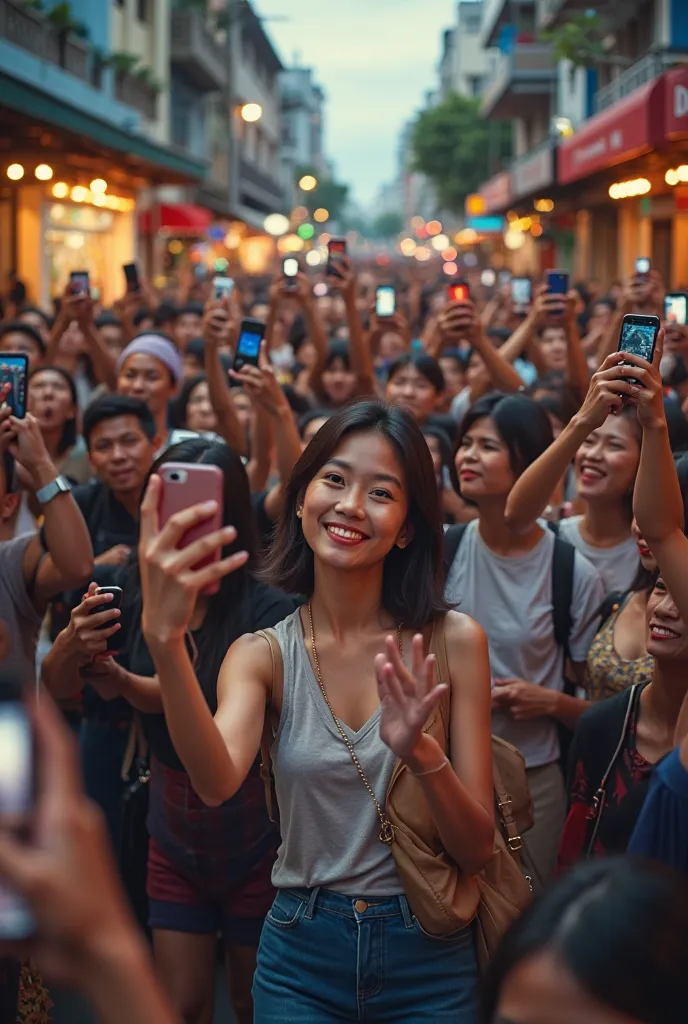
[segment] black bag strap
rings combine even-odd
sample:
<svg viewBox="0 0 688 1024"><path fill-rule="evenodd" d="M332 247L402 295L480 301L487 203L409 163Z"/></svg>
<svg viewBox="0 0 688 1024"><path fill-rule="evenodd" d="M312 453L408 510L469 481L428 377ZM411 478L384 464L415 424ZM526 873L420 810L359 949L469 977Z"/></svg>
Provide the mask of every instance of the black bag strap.
<svg viewBox="0 0 688 1024"><path fill-rule="evenodd" d="M595 821L586 851L585 857L589 858L592 854L599 829L603 812L606 805L606 791L609 778L616 763L624 748L630 722L642 688L641 684L634 684L629 689L629 694L621 733L616 747L593 799L590 815Z"/></svg>
<svg viewBox="0 0 688 1024"><path fill-rule="evenodd" d="M453 563L464 536L468 524L460 523L449 527L444 533L443 541L444 547L444 552L443 556L445 571L448 571Z"/></svg>
<svg viewBox="0 0 688 1024"><path fill-rule="evenodd" d="M573 620L571 609L573 593L575 558L575 548L570 544L555 534L552 567L552 593L554 632L556 644L564 650L566 660L570 659L570 650L569 643Z"/></svg>

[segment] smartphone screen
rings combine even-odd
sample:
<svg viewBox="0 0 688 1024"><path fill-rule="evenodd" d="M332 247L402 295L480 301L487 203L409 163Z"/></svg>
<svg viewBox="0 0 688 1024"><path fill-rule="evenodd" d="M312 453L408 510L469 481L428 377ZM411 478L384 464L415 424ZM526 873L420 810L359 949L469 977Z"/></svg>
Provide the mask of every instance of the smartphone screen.
<svg viewBox="0 0 688 1024"><path fill-rule="evenodd" d="M659 318L655 316L646 316L629 314L623 318L618 347L618 351L638 356L649 362L653 360L656 341L660 326ZM637 384L637 379L631 378L625 378Z"/></svg>
<svg viewBox="0 0 688 1024"><path fill-rule="evenodd" d="M566 296L568 292L569 277L568 273L559 271L548 271L546 275L546 281L549 293L548 294Z"/></svg>
<svg viewBox="0 0 688 1024"><path fill-rule="evenodd" d="M645 275L649 274L651 267L651 262L649 258L637 258L635 265L636 273L640 275Z"/></svg>
<svg viewBox="0 0 688 1024"><path fill-rule="evenodd" d="M120 609L122 604L123 590L118 586L104 586L97 589L96 594L113 594L113 601L106 602L94 608L90 614L94 614L113 609ZM107 651L111 653L118 653L119 649L120 637L118 632L107 639ZM119 620L113 619L96 628L103 630L112 626Z"/></svg>
<svg viewBox="0 0 688 1024"><path fill-rule="evenodd" d="M508 284L511 281L512 277L511 271L507 270L501 270L498 275L498 281L501 286Z"/></svg>
<svg viewBox="0 0 688 1024"><path fill-rule="evenodd" d="M297 258L293 257L288 257L283 260L283 275L288 278L295 278L299 272L299 262Z"/></svg>
<svg viewBox="0 0 688 1024"><path fill-rule="evenodd" d="M457 283L448 285L448 293L449 301L461 303L469 301L469 287L464 283Z"/></svg>
<svg viewBox="0 0 688 1024"><path fill-rule="evenodd" d="M90 293L90 280L88 271L73 271L70 275L70 292L75 295L83 295L88 296Z"/></svg>
<svg viewBox="0 0 688 1024"><path fill-rule="evenodd" d="M395 295L395 289L391 286L382 286L377 288L376 293L376 315L379 317L385 317L394 316L396 304Z"/></svg>
<svg viewBox="0 0 688 1024"><path fill-rule="evenodd" d="M34 783L34 759L32 727L26 707L21 697L21 686L13 680L4 678L0 683L0 828L20 834L28 832L33 801ZM7 940L23 939L31 935L34 929L33 917L25 902L4 883L0 883L0 939Z"/></svg>
<svg viewBox="0 0 688 1024"><path fill-rule="evenodd" d="M346 255L347 245L345 239L331 239L328 243L328 259L326 269L326 275L341 276L339 272L339 263L342 257Z"/></svg>
<svg viewBox="0 0 688 1024"><path fill-rule="evenodd" d="M242 323L233 368L238 371L243 365L248 364L257 366L261 343L265 333L265 324L259 320L245 319Z"/></svg>
<svg viewBox="0 0 688 1024"><path fill-rule="evenodd" d="M231 296L235 285L234 280L228 277L220 276L215 276L213 280L213 293L215 300L220 301Z"/></svg>
<svg viewBox="0 0 688 1024"><path fill-rule="evenodd" d="M28 356L23 353L0 353L0 384L10 383L10 390L5 399L15 417L22 419L26 416L27 385L28 367Z"/></svg>
<svg viewBox="0 0 688 1024"><path fill-rule="evenodd" d="M123 269L126 283L126 289L128 293L134 293L140 291L140 281L136 262L123 265Z"/></svg>
<svg viewBox="0 0 688 1024"><path fill-rule="evenodd" d="M511 279L511 291L512 301L514 305L524 307L529 305L531 301L532 289L532 285L529 278L520 277Z"/></svg>
<svg viewBox="0 0 688 1024"><path fill-rule="evenodd" d="M688 298L687 294L675 293L665 295L665 305L664 312L665 320L671 323L675 323L681 325L686 325L687 321L688 305Z"/></svg>

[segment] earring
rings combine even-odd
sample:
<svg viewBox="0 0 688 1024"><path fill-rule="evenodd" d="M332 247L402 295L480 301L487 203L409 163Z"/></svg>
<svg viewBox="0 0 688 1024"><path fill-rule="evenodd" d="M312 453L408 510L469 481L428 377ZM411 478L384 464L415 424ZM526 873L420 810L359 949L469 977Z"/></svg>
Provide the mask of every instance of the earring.
<svg viewBox="0 0 688 1024"><path fill-rule="evenodd" d="M302 518L303 512L304 511L300 508L297 508L296 512L296 516L299 518Z"/></svg>

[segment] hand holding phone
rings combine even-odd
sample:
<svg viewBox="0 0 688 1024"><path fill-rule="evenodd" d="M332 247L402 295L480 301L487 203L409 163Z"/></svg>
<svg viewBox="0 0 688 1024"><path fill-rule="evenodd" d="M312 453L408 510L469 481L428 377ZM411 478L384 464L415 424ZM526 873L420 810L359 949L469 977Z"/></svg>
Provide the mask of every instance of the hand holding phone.
<svg viewBox="0 0 688 1024"><path fill-rule="evenodd" d="M660 328L659 318L655 316L634 314L627 314L623 318L617 351L626 353L640 357L649 363L653 361L657 338ZM642 386L641 382L634 378L623 377L633 384Z"/></svg>
<svg viewBox="0 0 688 1024"><path fill-rule="evenodd" d="M347 244L346 239L330 239L327 246L328 250L328 258L326 268L326 276L330 276L341 277L341 266L342 258L346 256L347 252Z"/></svg>
<svg viewBox="0 0 688 1024"><path fill-rule="evenodd" d="M134 294L141 291L141 286L137 264L134 262L123 265L123 271L125 276L126 290L127 294Z"/></svg>
<svg viewBox="0 0 688 1024"><path fill-rule="evenodd" d="M224 475L219 467L203 464L168 462L156 471L162 482L162 492L159 509L159 521L161 530L171 516L185 509L212 501L218 507L214 513L185 532L176 545L179 550L185 549L195 542L221 529L223 521ZM192 567L197 571L220 560L222 551L218 548L208 556ZM218 592L221 583L217 581L202 592L213 595Z"/></svg>
<svg viewBox="0 0 688 1024"><path fill-rule="evenodd" d="M646 257L638 257L635 262L635 270L637 275L644 276L649 275L651 268L651 260Z"/></svg>
<svg viewBox="0 0 688 1024"><path fill-rule="evenodd" d="M375 308L376 316L380 318L387 318L393 316L396 310L396 298L394 286L381 286L376 289L376 297Z"/></svg>
<svg viewBox="0 0 688 1024"><path fill-rule="evenodd" d="M90 279L88 271L72 271L70 275L69 291L72 295L90 297Z"/></svg>
<svg viewBox="0 0 688 1024"><path fill-rule="evenodd" d="M235 284L234 279L220 275L214 277L212 285L214 299L217 301L222 301L230 298L234 290Z"/></svg>
<svg viewBox="0 0 688 1024"><path fill-rule="evenodd" d="M282 273L285 280L284 283L285 289L289 291L295 291L297 283L296 279L300 269L299 261L295 256L284 257L282 268Z"/></svg>
<svg viewBox="0 0 688 1024"><path fill-rule="evenodd" d="M100 596L109 595L108 600L92 608L90 614L97 614L115 610L121 611L123 592L119 586L105 586L96 588L95 595ZM107 636L107 653L114 654L119 652L119 639L117 635L118 629ZM110 630L114 627L116 616L108 616L107 620L94 627L97 631Z"/></svg>
<svg viewBox="0 0 688 1024"><path fill-rule="evenodd" d="M532 299L532 283L530 279L525 277L513 277L511 280L511 294L512 304L519 309L524 310L528 308Z"/></svg>
<svg viewBox="0 0 688 1024"><path fill-rule="evenodd" d="M10 407L12 415L19 419L25 418L27 410L28 355L22 353L0 352L0 386L9 385L9 392L5 397L4 402Z"/></svg>
<svg viewBox="0 0 688 1024"><path fill-rule="evenodd" d="M232 369L237 372L245 365L258 366L260 347L265 331L266 326L264 322L250 318L244 318L241 323L240 332Z"/></svg>
<svg viewBox="0 0 688 1024"><path fill-rule="evenodd" d="M469 301L470 297L469 286L464 282L449 283L448 290L448 301L451 303L464 303Z"/></svg>

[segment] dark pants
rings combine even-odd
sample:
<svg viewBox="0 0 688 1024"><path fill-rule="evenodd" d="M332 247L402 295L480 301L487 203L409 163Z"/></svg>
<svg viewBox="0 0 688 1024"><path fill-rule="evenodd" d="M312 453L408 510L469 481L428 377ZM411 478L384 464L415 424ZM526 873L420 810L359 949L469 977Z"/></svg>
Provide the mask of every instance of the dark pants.
<svg viewBox="0 0 688 1024"><path fill-rule="evenodd" d="M121 804L126 785L122 778L122 767L128 740L128 727L96 719L82 719L79 735L80 751L85 788L89 797L99 805L105 815L110 835L115 849L119 848L120 832Z"/></svg>
<svg viewBox="0 0 688 1024"><path fill-rule="evenodd" d="M17 1016L21 967L19 961L3 957L0 961L0 1021L13 1024Z"/></svg>

